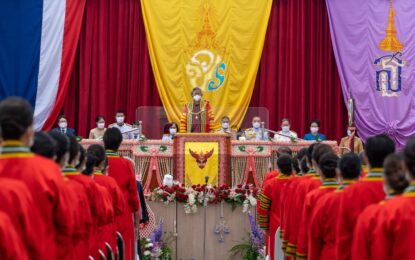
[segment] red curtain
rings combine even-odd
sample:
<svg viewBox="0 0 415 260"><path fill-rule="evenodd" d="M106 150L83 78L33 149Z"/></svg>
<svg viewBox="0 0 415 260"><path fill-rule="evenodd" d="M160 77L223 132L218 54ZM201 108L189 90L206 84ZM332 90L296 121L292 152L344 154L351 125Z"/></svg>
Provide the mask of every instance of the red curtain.
<svg viewBox="0 0 415 260"><path fill-rule="evenodd" d="M314 118L321 119L321 131L330 139L339 140L344 133L347 120L347 116L330 39L328 19L324 0L274 0L262 58L255 88L250 105L267 107L270 113L269 128L277 129L282 118L287 117L291 119L293 129L301 136L308 131L308 121ZM99 114L106 116L108 122L113 122L115 110L122 109L126 112L127 121L132 122L135 118L135 109L140 106L162 106L152 73L145 36L140 4L138 0L87 0L85 14L76 61L69 91L63 111L69 118L69 124L75 127L80 135L86 136L90 128L94 127L94 117ZM155 122L150 120L144 123L151 125Z"/></svg>
<svg viewBox="0 0 415 260"><path fill-rule="evenodd" d="M271 129L278 129L281 118L289 118L293 129L301 137L309 131L309 121L317 117L321 122L320 132L326 134L329 139L339 140L345 133L347 118L347 113L343 98L341 87L331 43L328 17L324 0L274 0L261 62L257 78L257 83L251 101L251 106L264 106L268 108L270 116L269 125Z"/></svg>

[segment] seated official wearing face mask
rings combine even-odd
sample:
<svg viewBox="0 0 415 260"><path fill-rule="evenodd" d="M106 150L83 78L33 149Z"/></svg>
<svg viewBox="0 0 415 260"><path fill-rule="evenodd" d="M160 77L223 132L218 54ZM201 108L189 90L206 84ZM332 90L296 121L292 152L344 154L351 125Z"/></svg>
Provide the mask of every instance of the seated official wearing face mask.
<svg viewBox="0 0 415 260"><path fill-rule="evenodd" d="M236 140L237 135L236 131L232 130L230 122L230 118L227 116L223 116L221 120L221 129L217 131L219 132L217 133L226 133L231 135L231 139L234 140Z"/></svg>
<svg viewBox="0 0 415 260"><path fill-rule="evenodd" d="M71 128L68 128L68 121L66 116L64 115L60 115L58 118L58 127L53 129L53 131L58 131L64 134L71 136L76 136L76 132L75 129Z"/></svg>
<svg viewBox="0 0 415 260"><path fill-rule="evenodd" d="M261 124L261 119L259 116L255 116L252 120L252 128L245 130L245 133L244 133L247 140L267 141L269 137L268 132L262 129Z"/></svg>
<svg viewBox="0 0 415 260"><path fill-rule="evenodd" d="M177 133L178 127L178 125L174 122L168 122L164 127L164 133L162 139L164 141L173 141Z"/></svg>
<svg viewBox="0 0 415 260"><path fill-rule="evenodd" d="M323 134L319 133L320 121L316 119L315 119L310 122L310 133L305 134L304 139L304 140L311 141L323 141L327 140L326 136Z"/></svg>
<svg viewBox="0 0 415 260"><path fill-rule="evenodd" d="M117 111L115 118L116 118L116 123L109 125L109 128L116 127L114 128L118 128L121 132L124 140L127 139L134 139L134 136L132 132L130 131L133 129L132 125L125 123L125 115L123 111Z"/></svg>
<svg viewBox="0 0 415 260"><path fill-rule="evenodd" d="M292 138L297 138L297 133L293 131L290 130L290 123L289 119L285 118L281 120L281 128L282 130L278 132L274 136L274 140L277 141L291 141Z"/></svg>

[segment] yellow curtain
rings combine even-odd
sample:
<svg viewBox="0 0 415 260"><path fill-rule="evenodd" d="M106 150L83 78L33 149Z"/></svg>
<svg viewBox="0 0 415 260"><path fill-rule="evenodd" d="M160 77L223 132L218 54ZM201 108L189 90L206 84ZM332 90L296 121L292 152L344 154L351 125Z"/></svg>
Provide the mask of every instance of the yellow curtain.
<svg viewBox="0 0 415 260"><path fill-rule="evenodd" d="M234 127L239 127L242 122L250 101L260 60L270 12L272 0L141 0L144 21L152 66L160 96L170 121L178 123L185 104L191 101L191 90L198 85L203 91L203 99L210 101L215 118L214 128L218 128L221 117L226 115L230 117Z"/></svg>

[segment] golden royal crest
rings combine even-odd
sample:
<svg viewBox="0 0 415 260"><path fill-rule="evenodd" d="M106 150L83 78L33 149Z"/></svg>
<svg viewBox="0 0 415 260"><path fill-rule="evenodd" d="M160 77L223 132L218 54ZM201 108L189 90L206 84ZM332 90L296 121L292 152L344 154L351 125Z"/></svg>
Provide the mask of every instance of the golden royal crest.
<svg viewBox="0 0 415 260"><path fill-rule="evenodd" d="M219 89L224 83L225 79L226 65L223 61L223 57L225 53L225 49L219 46L216 41L216 34L212 27L210 19L214 14L213 8L208 0L202 6L202 28L196 35L194 42L189 47L186 51L189 55L189 60L186 66L186 73L192 88L197 87L201 88L204 91L211 91Z"/></svg>
<svg viewBox="0 0 415 260"><path fill-rule="evenodd" d="M399 40L396 35L397 31L395 27L394 16L396 16L396 11L393 9L392 0L390 0L390 3L388 19L388 24L386 30L386 35L384 39L379 43L379 48L385 51L391 52L392 54L383 56L375 60L374 63L376 66L376 91L380 92L381 96L386 97L393 97L398 96L398 94L402 89L402 71L404 66L406 62L402 58L403 55L401 51L403 50L404 46Z"/></svg>

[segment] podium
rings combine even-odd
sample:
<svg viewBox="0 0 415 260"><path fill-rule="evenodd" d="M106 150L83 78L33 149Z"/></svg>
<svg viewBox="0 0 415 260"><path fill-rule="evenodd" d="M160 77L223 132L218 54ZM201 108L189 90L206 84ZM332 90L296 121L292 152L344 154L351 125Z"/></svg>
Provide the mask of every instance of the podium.
<svg viewBox="0 0 415 260"><path fill-rule="evenodd" d="M198 184L202 185L206 183L217 186L226 184L231 185L230 164L231 147L230 136L229 134L215 133L210 134L204 133L185 133L183 134L177 134L174 141L175 167L175 180L176 179L187 186L198 185Z"/></svg>

